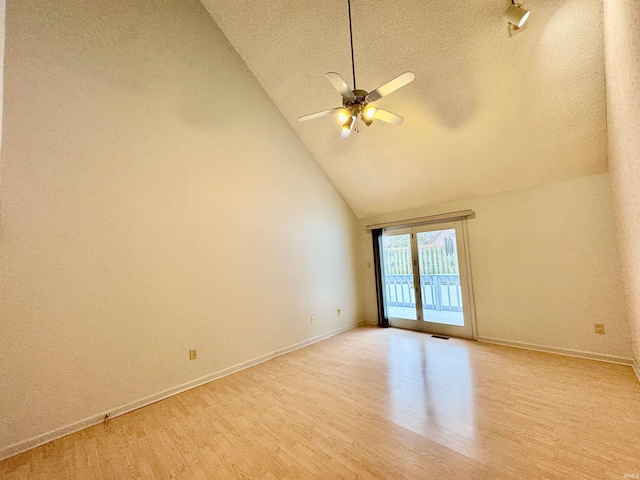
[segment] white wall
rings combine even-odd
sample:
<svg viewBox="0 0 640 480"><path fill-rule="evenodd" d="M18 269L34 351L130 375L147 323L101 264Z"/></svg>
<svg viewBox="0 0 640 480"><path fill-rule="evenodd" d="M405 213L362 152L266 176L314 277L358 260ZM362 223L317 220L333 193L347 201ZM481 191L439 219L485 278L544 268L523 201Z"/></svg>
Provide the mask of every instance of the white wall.
<svg viewBox="0 0 640 480"><path fill-rule="evenodd" d="M636 365L640 367L640 225L638 221L640 216L640 3L636 0L605 0L606 66L608 117L609 165L619 230L621 255L626 288L630 331L633 339ZM640 368L636 371L640 379Z"/></svg>
<svg viewBox="0 0 640 480"><path fill-rule="evenodd" d="M471 265L479 337L525 343L560 349L581 351L602 355L631 358L623 298L616 235L607 173L568 181L480 196L406 212L361 220L362 264L372 260L371 235L364 233L364 225L473 208L477 217L468 220ZM366 269L363 280L366 284L366 317L370 322L376 319L375 287L372 270ZM594 323L605 323L606 334L597 336L594 332Z"/></svg>
<svg viewBox="0 0 640 480"><path fill-rule="evenodd" d="M0 0L0 147L2 142L2 130L3 96L4 60L5 32L5 20L6 4L6 0ZM1 164L1 157L0 162ZM1 215L1 209L0 212Z"/></svg>
<svg viewBox="0 0 640 480"><path fill-rule="evenodd" d="M197 0L87 2L83 0L21 0L8 5L5 81L5 116L0 187L2 214L0 252L1 291L0 400L1 408L0 453L14 451L24 440L310 338L352 325L359 320L355 248L358 239L356 218ZM188 361L188 349L198 347L199 359Z"/></svg>

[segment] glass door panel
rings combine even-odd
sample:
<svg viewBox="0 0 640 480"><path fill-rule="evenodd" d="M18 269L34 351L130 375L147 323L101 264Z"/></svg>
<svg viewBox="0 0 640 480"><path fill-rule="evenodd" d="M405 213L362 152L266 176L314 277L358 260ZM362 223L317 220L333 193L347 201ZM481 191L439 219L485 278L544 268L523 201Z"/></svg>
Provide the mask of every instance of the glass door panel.
<svg viewBox="0 0 640 480"><path fill-rule="evenodd" d="M412 245L410 229L396 229L385 232L382 238L383 280L385 304L387 317L403 323L404 321L417 322L418 318L416 307L416 298L414 278L413 259L414 255Z"/></svg>
<svg viewBox="0 0 640 480"><path fill-rule="evenodd" d="M464 326L464 322L462 306L462 298L456 241L456 229L447 229L427 232L421 232L417 233L419 267L422 296L423 317L425 321L450 325Z"/></svg>
<svg viewBox="0 0 640 480"><path fill-rule="evenodd" d="M422 308L420 317L423 322L423 331L461 337L472 338L473 334L468 306L466 258L462 236L462 223L459 221L422 226L414 228L417 246L418 274L420 281L421 304Z"/></svg>

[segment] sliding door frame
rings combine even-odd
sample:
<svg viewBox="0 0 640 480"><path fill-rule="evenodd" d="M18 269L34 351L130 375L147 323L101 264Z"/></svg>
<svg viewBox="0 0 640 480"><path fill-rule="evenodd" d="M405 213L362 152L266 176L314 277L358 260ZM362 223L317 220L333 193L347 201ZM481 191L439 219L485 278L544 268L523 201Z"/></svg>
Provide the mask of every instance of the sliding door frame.
<svg viewBox="0 0 640 480"><path fill-rule="evenodd" d="M409 234L411 249L413 283L416 311L416 320L405 319L390 316L387 309L385 300L385 312L390 326L420 331L424 332L477 340L478 335L477 328L470 259L467 222L465 216L464 218L446 219L403 226L393 226L387 229L396 235ZM429 227L447 229L455 229L461 238L456 238L458 256L458 260L461 267L460 276L465 288L462 288L462 305L465 324L470 324L470 337L468 332L463 332L457 327L425 321L423 314L419 264L418 259L418 250L417 233L423 227ZM384 261L381 248L379 261L384 270ZM381 279L384 288L384 272Z"/></svg>
<svg viewBox="0 0 640 480"><path fill-rule="evenodd" d="M467 220L467 216L460 219L462 226L463 240L465 257L468 291L467 295L469 303L469 311L472 330L472 339L477 341L478 337L477 320L476 318L474 290L473 286L471 264L468 229Z"/></svg>

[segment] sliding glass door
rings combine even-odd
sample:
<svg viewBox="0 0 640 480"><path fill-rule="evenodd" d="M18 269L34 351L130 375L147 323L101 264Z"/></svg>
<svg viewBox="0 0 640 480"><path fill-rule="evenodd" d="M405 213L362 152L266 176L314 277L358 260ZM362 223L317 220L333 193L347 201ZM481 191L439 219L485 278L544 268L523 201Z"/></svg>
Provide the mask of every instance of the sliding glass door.
<svg viewBox="0 0 640 480"><path fill-rule="evenodd" d="M382 239L382 252L383 294L385 302L385 311L391 326L423 331L436 334L466 338L473 338L473 328L470 309L471 299L462 220L453 222L441 223L412 227L385 229Z"/></svg>

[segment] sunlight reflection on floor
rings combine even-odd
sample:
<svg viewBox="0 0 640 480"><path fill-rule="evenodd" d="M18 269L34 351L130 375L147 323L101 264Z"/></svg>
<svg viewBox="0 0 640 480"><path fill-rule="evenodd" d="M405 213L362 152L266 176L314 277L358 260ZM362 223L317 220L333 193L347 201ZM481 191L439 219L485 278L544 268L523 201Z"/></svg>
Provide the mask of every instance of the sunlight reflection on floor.
<svg viewBox="0 0 640 480"><path fill-rule="evenodd" d="M474 397L474 381L469 363L468 351L464 340L453 339L447 340L436 339L427 334L411 334L395 335L389 339L389 372L388 379L391 392L391 407L388 412L390 420L397 424L440 443L444 443L453 433L469 439L475 439Z"/></svg>

